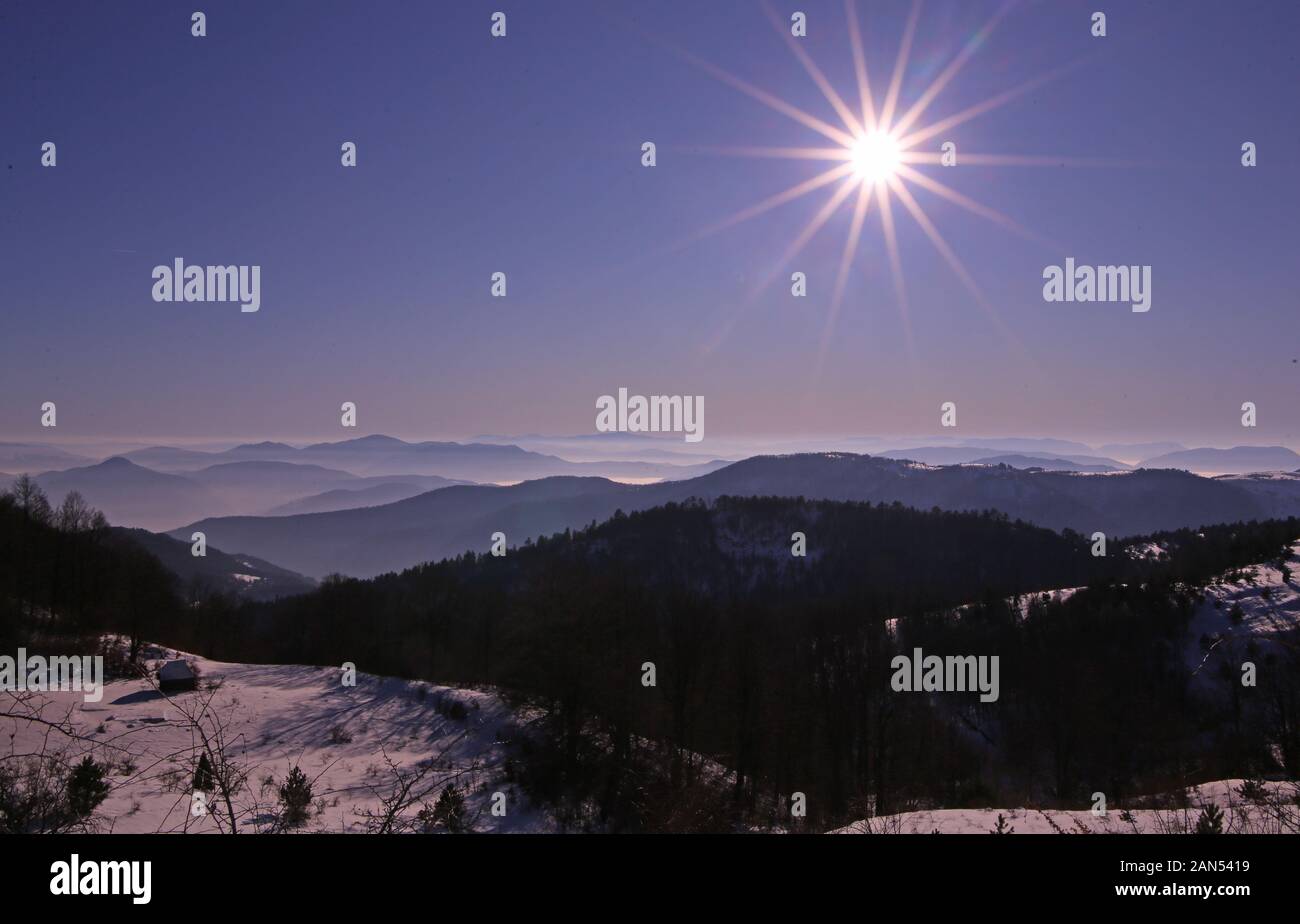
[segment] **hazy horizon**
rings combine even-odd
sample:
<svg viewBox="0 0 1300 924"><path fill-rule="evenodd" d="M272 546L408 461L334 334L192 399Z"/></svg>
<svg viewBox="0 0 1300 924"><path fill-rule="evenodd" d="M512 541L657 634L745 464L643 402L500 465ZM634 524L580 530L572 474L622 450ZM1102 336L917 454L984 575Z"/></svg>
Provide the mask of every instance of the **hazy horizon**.
<svg viewBox="0 0 1300 924"><path fill-rule="evenodd" d="M802 434L735 438L717 437L701 443L684 443L679 435L666 433L475 434L436 436L372 432L358 432L350 434L323 434L318 436L185 438L166 435L128 439L108 437L16 439L0 435L0 444L42 445L80 454L95 453L105 458L149 448L168 446L181 449L218 453L241 446L266 442L281 443L297 448L318 444L339 443L375 437L388 437L412 444L424 442L515 445L560 456L572 455L577 448L586 448L594 460L607 447L623 446L611 455L635 456L638 446L658 454L681 456L683 460L799 452L848 451L869 454L927 447L985 447L1010 454L1029 451L1071 454L1069 448L1033 450L1028 444L1077 443L1099 454L1113 449L1112 458L1134 462L1175 450L1262 448L1278 446L1300 452L1300 445L1247 441L1213 444L1174 439L1077 439L1066 436L1045 435L955 434ZM1121 447L1153 447L1143 456L1119 452ZM1021 449L998 445L1027 444Z"/></svg>

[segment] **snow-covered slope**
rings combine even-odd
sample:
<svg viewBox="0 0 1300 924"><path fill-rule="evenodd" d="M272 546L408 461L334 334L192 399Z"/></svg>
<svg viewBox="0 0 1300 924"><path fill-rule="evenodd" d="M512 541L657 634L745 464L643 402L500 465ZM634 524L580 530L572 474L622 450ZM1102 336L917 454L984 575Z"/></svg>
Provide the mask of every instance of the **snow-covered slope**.
<svg viewBox="0 0 1300 924"><path fill-rule="evenodd" d="M1088 810L995 809L954 809L906 812L859 821L830 833L844 834L990 834L996 829L1001 815L1005 833L1024 834L1179 834L1195 832L1204 809L1212 804L1222 812L1221 833L1297 833L1300 829L1300 810L1295 801L1300 792L1300 784L1286 782L1253 784L1240 780L1223 780L1148 799L1149 807L1109 810L1100 815Z"/></svg>
<svg viewBox="0 0 1300 924"><path fill-rule="evenodd" d="M1284 575L1276 562L1262 563L1224 575L1205 588L1205 600L1196 610L1188 631L1187 661L1207 682L1218 664L1229 664L1238 670L1246 650L1253 645L1267 651L1268 646L1290 641L1283 636L1300 628L1300 543L1295 543L1284 563L1290 574Z"/></svg>
<svg viewBox="0 0 1300 924"><path fill-rule="evenodd" d="M418 827L417 814L425 804L432 805L449 782L465 795L465 814L476 830L498 832L546 830L547 822L502 775L509 742L520 734L517 715L493 694L357 673L355 686L343 686L340 668L222 663L181 654L196 666L202 679L200 690L162 695L145 679L107 682L100 702L84 702L81 693L40 694L36 704L43 719L68 723L80 738L72 741L40 724L12 718L0 719L0 738L13 740L13 753L33 753L45 747L63 749L72 760L87 754L110 766L111 792L96 813L96 829L116 832L217 831L214 815L191 812L199 724L211 739L218 724L226 758L247 778L233 800L241 832L273 828L279 805L278 786L297 765L312 783L313 803L307 823L296 830L357 832L375 828L385 805L406 779L423 772L409 794L421 796L401 811L397 831ZM495 792L498 806L504 806L504 816L491 814ZM176 653L156 651L163 659Z"/></svg>

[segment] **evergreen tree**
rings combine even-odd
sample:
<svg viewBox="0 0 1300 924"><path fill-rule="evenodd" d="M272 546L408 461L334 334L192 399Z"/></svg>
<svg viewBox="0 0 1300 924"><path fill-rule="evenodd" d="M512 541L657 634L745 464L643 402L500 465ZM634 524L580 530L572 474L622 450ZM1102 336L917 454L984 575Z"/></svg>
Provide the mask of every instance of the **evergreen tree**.
<svg viewBox="0 0 1300 924"><path fill-rule="evenodd" d="M285 827L297 827L307 821L313 793L311 784L302 770L295 765L290 771L285 781L279 788L279 793L282 810L281 819Z"/></svg>
<svg viewBox="0 0 1300 924"><path fill-rule="evenodd" d="M1223 811L1213 802L1203 808L1198 819L1195 830L1197 834L1223 834Z"/></svg>
<svg viewBox="0 0 1300 924"><path fill-rule="evenodd" d="M90 756L86 756L73 770L69 776L66 785L66 794L68 809L76 820L84 820L101 804L111 789L104 779L104 768L93 760Z"/></svg>
<svg viewBox="0 0 1300 924"><path fill-rule="evenodd" d="M449 833L464 833L467 829L465 817L466 813L466 806L464 796L454 784L449 784L442 791L434 807L432 819L434 824L444 827Z"/></svg>
<svg viewBox="0 0 1300 924"><path fill-rule="evenodd" d="M212 767L206 752L201 755L194 774L192 787L195 791L212 792L215 788Z"/></svg>

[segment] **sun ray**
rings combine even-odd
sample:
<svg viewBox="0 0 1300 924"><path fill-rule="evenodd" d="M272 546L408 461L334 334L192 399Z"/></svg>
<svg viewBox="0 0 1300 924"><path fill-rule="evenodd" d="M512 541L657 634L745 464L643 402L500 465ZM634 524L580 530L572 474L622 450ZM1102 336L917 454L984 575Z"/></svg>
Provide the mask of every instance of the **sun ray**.
<svg viewBox="0 0 1300 924"><path fill-rule="evenodd" d="M910 311L893 216L889 184L881 186L880 205L882 232L885 239L895 291L909 359L914 359L915 351L910 318Z"/></svg>
<svg viewBox="0 0 1300 924"><path fill-rule="evenodd" d="M848 29L853 57L855 74L858 86L863 122L868 133L876 131L878 126L873 97L871 92L862 39L856 8L855 0L845 0L846 18L848 22Z"/></svg>
<svg viewBox="0 0 1300 924"><path fill-rule="evenodd" d="M980 203L960 193L948 186L904 164L899 164L897 170L898 174L907 178L953 203L967 210L1030 240L1049 246L1056 247L1055 243L1047 240L1027 229L1004 214Z"/></svg>
<svg viewBox="0 0 1300 924"><path fill-rule="evenodd" d="M778 273L788 265L789 261L799 254L812 238L826 223L853 191L861 185L855 178L851 177L844 182L805 226L800 233L790 244L769 272L762 277L759 284L750 293L751 300L768 286Z"/></svg>
<svg viewBox="0 0 1300 924"><path fill-rule="evenodd" d="M819 378L826 353L839 313L849 270L856 252L861 233L876 184L858 183L858 196L849 233L846 238L833 290L830 309L824 324L817 360L814 370L814 380Z"/></svg>
<svg viewBox="0 0 1300 924"><path fill-rule="evenodd" d="M994 155L990 153L970 153L963 150L957 159L964 166L1095 166L1099 168L1130 168L1134 166L1153 166L1148 162L1133 160L1123 160L1116 157L1059 157L1051 155ZM903 151L897 158L905 164L924 164L937 167L943 161L943 155L936 151Z"/></svg>
<svg viewBox="0 0 1300 924"><path fill-rule="evenodd" d="M850 150L842 147L780 147L758 146L697 146L674 146L672 150L695 154L707 154L751 158L768 158L798 160L827 160L844 162L850 160L852 155Z"/></svg>
<svg viewBox="0 0 1300 924"><path fill-rule="evenodd" d="M906 24L886 98L881 112L880 123L884 130L889 130L901 87L902 77L909 55L921 7L921 0L914 0L913 5Z"/></svg>
<svg viewBox="0 0 1300 924"><path fill-rule="evenodd" d="M771 196L755 205L743 209L717 222L659 246L641 251L632 258L611 266L586 278L585 284L574 291L573 297L590 285L658 258L670 255L698 242L780 206L797 199L852 173L853 163L845 162Z"/></svg>
<svg viewBox="0 0 1300 924"><path fill-rule="evenodd" d="M855 167L849 162L832 168L749 207L741 210L714 224L700 230L687 237L684 242L693 242L753 218L776 207L796 199L851 173Z"/></svg>
<svg viewBox="0 0 1300 924"><path fill-rule="evenodd" d="M844 146L851 146L854 140L852 135L809 114L766 91L683 49L673 47L677 53L710 75L769 107Z"/></svg>
<svg viewBox="0 0 1300 924"><path fill-rule="evenodd" d="M952 116L931 124L899 139L899 146L905 149L914 148L917 144L980 115L997 108L1057 78L1081 64L1086 59L1080 59L1033 78L1020 85L965 109Z"/></svg>
<svg viewBox="0 0 1300 924"><path fill-rule="evenodd" d="M832 298L832 308L835 309L843 295L848 273L860 236L867 212L869 208L875 184L858 184L859 195L854 211L853 219L842 254Z"/></svg>
<svg viewBox="0 0 1300 924"><path fill-rule="evenodd" d="M904 184L896 177L890 177L890 185L892 190L946 261L968 291L982 307L1001 335L1023 355L1024 351L1018 340L983 293L960 259Z"/></svg>
<svg viewBox="0 0 1300 924"><path fill-rule="evenodd" d="M890 188L903 204L972 295L976 296L982 303L986 303L984 295L961 261L905 186L897 177L890 177L889 182Z"/></svg>
<svg viewBox="0 0 1300 924"><path fill-rule="evenodd" d="M779 259L749 291L743 305L727 320L719 331L705 346L703 352L707 354L713 352L727 337L744 312L771 283L781 271L807 244L826 223L859 184L851 176L834 192L786 249Z"/></svg>
<svg viewBox="0 0 1300 924"><path fill-rule="evenodd" d="M891 131L901 135L923 114L930 104L965 64L984 43L997 25L1007 14L1014 5L1015 0L1006 0L990 20L973 36L967 41L960 52L929 86L905 114L901 117L896 125L890 125Z"/></svg>
<svg viewBox="0 0 1300 924"><path fill-rule="evenodd" d="M848 131L855 136L863 134L864 128L818 67L784 23L780 20L767 0L763 0L762 5L767 17L812 79L828 102L840 117Z"/></svg>

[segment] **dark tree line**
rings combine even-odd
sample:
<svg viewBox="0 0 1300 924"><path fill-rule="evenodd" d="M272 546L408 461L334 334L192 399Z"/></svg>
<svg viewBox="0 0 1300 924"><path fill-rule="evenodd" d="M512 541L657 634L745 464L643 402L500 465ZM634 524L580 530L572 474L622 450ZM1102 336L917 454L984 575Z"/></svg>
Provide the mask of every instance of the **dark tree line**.
<svg viewBox="0 0 1300 924"><path fill-rule="evenodd" d="M183 609L174 578L156 558L138 546L114 536L102 514L88 506L77 492L70 493L58 508L52 508L42 491L25 475L0 497L0 649L10 651L19 644L34 642L53 646L62 653L84 649L105 632L119 633L130 637L132 658L144 641L175 628Z"/></svg>

